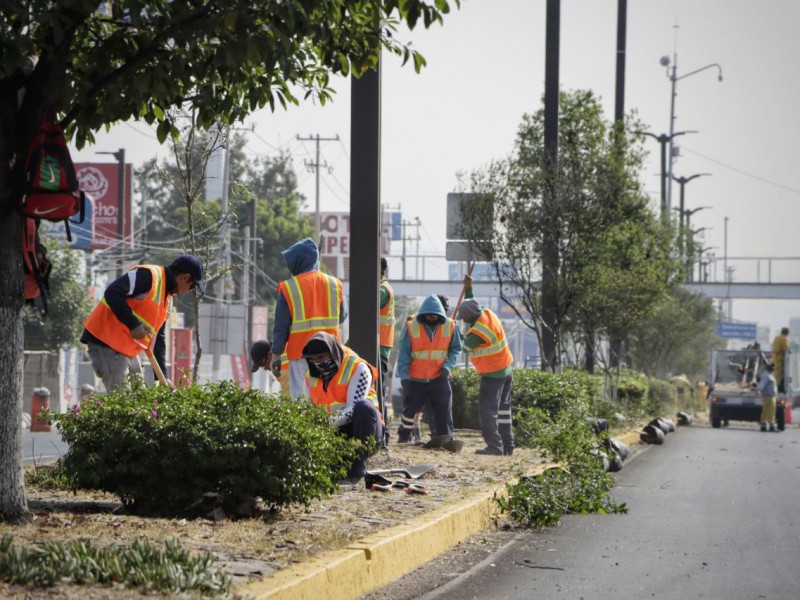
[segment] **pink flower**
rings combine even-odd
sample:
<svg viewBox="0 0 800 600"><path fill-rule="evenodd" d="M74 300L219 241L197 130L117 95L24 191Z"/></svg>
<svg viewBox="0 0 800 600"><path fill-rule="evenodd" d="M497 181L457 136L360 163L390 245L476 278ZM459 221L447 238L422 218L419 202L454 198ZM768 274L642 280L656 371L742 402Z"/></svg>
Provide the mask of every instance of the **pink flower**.
<svg viewBox="0 0 800 600"><path fill-rule="evenodd" d="M157 418L158 414L156 410L153 410L150 414L150 418L153 419Z"/></svg>
<svg viewBox="0 0 800 600"><path fill-rule="evenodd" d="M102 402L98 400L97 402L96 400L96 406L98 407L102 407Z"/></svg>

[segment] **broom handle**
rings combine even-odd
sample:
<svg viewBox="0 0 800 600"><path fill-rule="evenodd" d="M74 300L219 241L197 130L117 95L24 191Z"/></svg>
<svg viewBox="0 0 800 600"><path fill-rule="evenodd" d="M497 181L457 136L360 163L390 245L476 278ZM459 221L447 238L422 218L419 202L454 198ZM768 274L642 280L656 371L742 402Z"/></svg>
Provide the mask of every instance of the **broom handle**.
<svg viewBox="0 0 800 600"><path fill-rule="evenodd" d="M457 317L458 310L465 294L466 286L463 286L459 297L453 313L455 319L456 315ZM467 275L471 277L475 264L475 260L468 264L468 270Z"/></svg>

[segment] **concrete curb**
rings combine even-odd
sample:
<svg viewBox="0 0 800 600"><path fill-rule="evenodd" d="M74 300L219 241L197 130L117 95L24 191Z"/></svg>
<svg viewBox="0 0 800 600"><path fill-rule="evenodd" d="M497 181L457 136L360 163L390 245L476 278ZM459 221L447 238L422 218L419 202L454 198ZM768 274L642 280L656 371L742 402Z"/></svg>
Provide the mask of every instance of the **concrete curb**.
<svg viewBox="0 0 800 600"><path fill-rule="evenodd" d="M382 587L439 555L458 543L489 526L500 511L493 498L506 496L506 482L494 487L482 490L459 502L433 510L410 523L390 528L352 543L343 549L328 551L309 561L286 568L261 580L248 583L236 589L236 593L257 600L317 600L322 597L332 600L352 599ZM628 446L640 443L637 430L612 436ZM553 465L537 465L529 474L534 475Z"/></svg>

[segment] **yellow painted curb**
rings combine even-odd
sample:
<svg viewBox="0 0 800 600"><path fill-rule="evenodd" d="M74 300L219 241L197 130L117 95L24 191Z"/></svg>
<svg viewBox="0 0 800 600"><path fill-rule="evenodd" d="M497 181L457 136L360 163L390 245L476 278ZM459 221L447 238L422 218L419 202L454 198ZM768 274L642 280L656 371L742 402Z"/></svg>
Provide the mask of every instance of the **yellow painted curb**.
<svg viewBox="0 0 800 600"><path fill-rule="evenodd" d="M254 600L342 600L356 598L385 585L441 554L451 547L489 526L500 510L493 498L507 495L506 482L497 487L480 491L457 503L441 507L419 517L412 522L390 528L352 543L343 549L328 551L309 561L286 568L263 579L240 586L234 592ZM630 431L612 436L628 446L640 443L638 431ZM535 476L554 464L536 465L528 474Z"/></svg>
<svg viewBox="0 0 800 600"><path fill-rule="evenodd" d="M498 511L494 496L505 495L506 489L504 484L495 489L483 490L464 500L435 510L418 518L412 523L397 526L350 544L346 549L326 552L311 561L282 570L262 580L246 584L236 589L236 593L258 600L316 600L323 598L334 600L355 598L385 585L413 569L429 561L457 543L486 528Z"/></svg>

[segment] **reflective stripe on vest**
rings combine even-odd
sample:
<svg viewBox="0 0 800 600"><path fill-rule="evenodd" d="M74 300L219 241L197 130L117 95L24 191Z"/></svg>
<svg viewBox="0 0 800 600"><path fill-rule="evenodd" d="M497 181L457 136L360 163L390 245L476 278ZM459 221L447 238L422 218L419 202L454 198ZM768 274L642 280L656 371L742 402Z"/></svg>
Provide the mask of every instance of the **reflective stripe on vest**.
<svg viewBox="0 0 800 600"><path fill-rule="evenodd" d="M380 309L379 316L380 314L380 346L387 347L393 346L394 342L395 312L395 303L393 290L387 280L383 279L379 284L386 289L389 295L388 301L384 307Z"/></svg>
<svg viewBox="0 0 800 600"><path fill-rule="evenodd" d="M133 269L144 268L150 271L152 279L152 284L150 289L142 299L132 298L126 298L126 302L136 317L142 322L152 335L156 335L166 321L170 305L171 298L166 292L166 284L164 267L148 265L139 265ZM129 328L117 319L104 298L98 304L84 323L85 328L96 338L119 353L131 358L139 354L142 350L142 346L133 339ZM142 344L147 341L141 340Z"/></svg>
<svg viewBox="0 0 800 600"><path fill-rule="evenodd" d="M283 293L288 305L291 317L291 327L286 350L289 360L299 360L302 356L302 349L313 334L324 331L339 339L339 309L342 299L342 289L340 281L319 271L310 271L280 282L279 291Z"/></svg>
<svg viewBox="0 0 800 600"><path fill-rule="evenodd" d="M337 373L328 385L327 391L323 389L323 382L320 378L312 377L310 373L306 373L306 379L311 395L311 400L315 405L325 406L328 413L341 410L346 406L349 385L358 365L364 362L368 367L372 375L372 384L365 398L372 402L376 409L379 408L376 389L376 384L378 375L377 369L362 359L350 349L345 347L345 356Z"/></svg>
<svg viewBox="0 0 800 600"><path fill-rule="evenodd" d="M481 374L494 372L505 368L513 363L513 356L508 347L508 343L501 323L494 313L485 308L475 323L466 334L476 334L484 341L470 352L470 358L477 371Z"/></svg>
<svg viewBox="0 0 800 600"><path fill-rule="evenodd" d="M424 325L415 319L407 323L408 336L411 349L408 375L411 379L428 380L438 377L442 367L447 358L449 349L455 330L455 322L451 319L447 318L444 324L437 324L434 330L433 338L430 339Z"/></svg>

